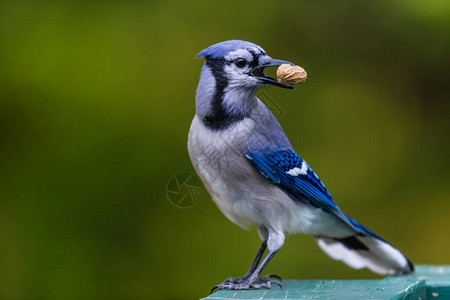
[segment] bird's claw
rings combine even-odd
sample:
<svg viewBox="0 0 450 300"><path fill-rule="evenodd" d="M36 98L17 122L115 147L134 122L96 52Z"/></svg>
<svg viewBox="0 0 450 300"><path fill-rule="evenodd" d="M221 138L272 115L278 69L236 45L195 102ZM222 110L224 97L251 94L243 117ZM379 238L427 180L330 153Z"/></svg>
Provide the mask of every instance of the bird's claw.
<svg viewBox="0 0 450 300"><path fill-rule="evenodd" d="M281 277L279 275L275 274L270 274L266 276L269 276L270 278L274 278L280 281L282 281Z"/></svg>
<svg viewBox="0 0 450 300"><path fill-rule="evenodd" d="M240 278L229 278L220 284L217 285L212 288L211 293L213 293L216 289L219 290L227 289L236 290L244 290L252 288L256 289L265 288L270 289L274 283L275 284L282 288L281 279L278 275L272 274L263 277L259 277L252 281L250 278L238 277ZM277 280L272 280L272 277L279 279Z"/></svg>
<svg viewBox="0 0 450 300"><path fill-rule="evenodd" d="M283 289L281 282L278 280L271 280L270 283L271 285L274 284L278 285L280 288L281 289Z"/></svg>

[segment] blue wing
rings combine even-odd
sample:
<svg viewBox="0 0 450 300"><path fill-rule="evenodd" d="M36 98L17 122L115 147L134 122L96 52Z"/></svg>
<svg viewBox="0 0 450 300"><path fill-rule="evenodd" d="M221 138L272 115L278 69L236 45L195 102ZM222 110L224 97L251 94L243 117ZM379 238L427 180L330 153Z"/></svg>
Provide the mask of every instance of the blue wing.
<svg viewBox="0 0 450 300"><path fill-rule="evenodd" d="M254 151L249 150L245 152L246 156L264 176L270 179L293 199L322 209L327 212L334 214L357 231L379 237L375 233L365 227L343 213L336 204L320 179L304 160L294 151L289 149L270 148Z"/></svg>
<svg viewBox="0 0 450 300"><path fill-rule="evenodd" d="M246 155L263 175L270 179L293 198L294 200L304 202L323 209L329 212L335 211L339 209L333 200L330 194L318 177L305 161L296 153L289 149L280 149L272 150L271 148L253 152L245 152Z"/></svg>

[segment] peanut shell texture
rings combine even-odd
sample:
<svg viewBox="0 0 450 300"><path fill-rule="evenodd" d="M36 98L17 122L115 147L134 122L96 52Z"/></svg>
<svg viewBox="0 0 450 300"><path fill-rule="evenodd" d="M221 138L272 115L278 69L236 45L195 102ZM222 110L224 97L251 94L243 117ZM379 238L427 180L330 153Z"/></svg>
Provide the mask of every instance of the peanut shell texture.
<svg viewBox="0 0 450 300"><path fill-rule="evenodd" d="M302 67L298 66L292 66L287 64L283 64L278 67L277 72L277 78L279 82L286 86L292 86L301 83L305 81L307 77L307 73L306 72Z"/></svg>

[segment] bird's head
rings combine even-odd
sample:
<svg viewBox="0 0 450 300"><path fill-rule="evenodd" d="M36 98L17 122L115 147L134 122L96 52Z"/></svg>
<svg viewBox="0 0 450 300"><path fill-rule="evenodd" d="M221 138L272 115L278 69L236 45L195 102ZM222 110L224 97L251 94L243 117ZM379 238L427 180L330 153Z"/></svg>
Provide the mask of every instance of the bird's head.
<svg viewBox="0 0 450 300"><path fill-rule="evenodd" d="M264 74L264 68L284 64L294 65L286 61L274 59L267 55L265 51L259 46L250 42L238 40L230 40L215 44L201 51L197 56L206 60L201 73L200 80L196 95L196 102L197 114L208 119L212 119L213 122L223 123L223 120L229 121L235 118L241 118L247 115L256 104L256 98L255 94L257 89L262 86L272 85L285 88L290 88L283 85L275 79Z"/></svg>
<svg viewBox="0 0 450 300"><path fill-rule="evenodd" d="M205 49L198 54L196 58L205 58L207 66L212 70L215 77L219 77L229 85L233 85L248 88L255 88L266 85L274 85L279 87L288 88L280 83L275 79L264 74L264 67L278 66L282 64L287 64L294 65L286 61L274 59L267 55L265 51L259 46L250 42L238 40L230 40L215 44Z"/></svg>

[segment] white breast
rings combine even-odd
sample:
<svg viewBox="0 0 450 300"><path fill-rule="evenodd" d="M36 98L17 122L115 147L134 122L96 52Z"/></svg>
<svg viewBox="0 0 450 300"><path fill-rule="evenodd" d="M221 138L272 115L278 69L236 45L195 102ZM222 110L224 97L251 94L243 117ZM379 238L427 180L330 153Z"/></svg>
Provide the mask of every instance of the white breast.
<svg viewBox="0 0 450 300"><path fill-rule="evenodd" d="M197 115L195 116L191 125L188 141L188 149L190 157L194 167L206 188L221 211L233 222L243 227L247 227L254 222L245 217L241 217L241 213L246 210L236 208L243 203L244 192L232 177L242 176L243 166L249 164L244 155L244 148L248 139L248 135L251 131L254 125L254 121L247 118L231 126L225 130L216 131L205 127Z"/></svg>

